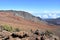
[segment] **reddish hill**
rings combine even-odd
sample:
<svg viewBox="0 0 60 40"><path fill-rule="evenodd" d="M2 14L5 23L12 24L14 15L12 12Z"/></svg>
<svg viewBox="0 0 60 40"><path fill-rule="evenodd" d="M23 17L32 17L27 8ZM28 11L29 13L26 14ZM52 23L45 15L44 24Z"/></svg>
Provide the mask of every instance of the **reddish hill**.
<svg viewBox="0 0 60 40"><path fill-rule="evenodd" d="M28 31L32 29L32 30L41 29L41 31L46 30L51 30L57 34L58 36L60 34L60 30L59 32L60 28L59 26L49 25L45 22L44 21L40 21L38 24L38 22L34 22L29 20L27 20L21 17L17 16L14 15L13 12L0 12L0 25L4 25L7 24L12 26L13 27L17 27L21 29L21 30L25 30Z"/></svg>
<svg viewBox="0 0 60 40"><path fill-rule="evenodd" d="M2 25L7 24L12 26L13 27L17 27L21 29L22 30L29 30L34 29L32 30L38 29L47 30L47 29L57 32L57 30L59 27L53 25L51 26L52 25L47 25L47 23L46 23L42 21L41 20L38 24L38 22L34 22L29 20L27 20L21 17L17 16L14 15L13 12L0 12L0 24Z"/></svg>

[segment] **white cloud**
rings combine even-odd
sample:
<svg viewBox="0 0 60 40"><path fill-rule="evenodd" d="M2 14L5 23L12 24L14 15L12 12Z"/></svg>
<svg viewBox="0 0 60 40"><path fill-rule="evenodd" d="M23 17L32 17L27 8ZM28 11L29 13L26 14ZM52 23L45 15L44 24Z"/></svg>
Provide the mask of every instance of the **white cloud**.
<svg viewBox="0 0 60 40"><path fill-rule="evenodd" d="M49 10L51 11L47 10L45 10L41 11L43 10L37 11L39 10L36 10L32 11L26 11L29 12L34 15L37 16L41 17L42 18L55 18L60 17L59 14L60 16L60 10Z"/></svg>
<svg viewBox="0 0 60 40"><path fill-rule="evenodd" d="M49 11L49 10L40 11L39 13L44 13L44 14L53 13L54 14L55 13L55 14L60 14L60 10L54 10L53 11L51 10ZM38 13L38 12L37 13Z"/></svg>
<svg viewBox="0 0 60 40"><path fill-rule="evenodd" d="M39 14L35 16L38 16L42 18L56 18L60 17L58 14L48 13L50 14L45 14L41 15L41 13L39 16Z"/></svg>
<svg viewBox="0 0 60 40"><path fill-rule="evenodd" d="M59 14L55 14L49 13L51 14L48 14L50 18L56 18L60 17L60 16L57 15Z"/></svg>
<svg viewBox="0 0 60 40"><path fill-rule="evenodd" d="M44 18L48 18L48 15L43 15L42 17Z"/></svg>
<svg viewBox="0 0 60 40"><path fill-rule="evenodd" d="M57 18L57 15L53 14L55 15L51 16L51 18Z"/></svg>

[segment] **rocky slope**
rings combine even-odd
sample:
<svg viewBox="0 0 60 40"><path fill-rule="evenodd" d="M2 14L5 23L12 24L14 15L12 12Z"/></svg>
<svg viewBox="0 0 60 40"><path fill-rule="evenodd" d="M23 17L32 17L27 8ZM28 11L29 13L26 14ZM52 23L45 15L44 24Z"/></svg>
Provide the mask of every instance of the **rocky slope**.
<svg viewBox="0 0 60 40"><path fill-rule="evenodd" d="M0 10L0 12L12 12L12 14L15 14L13 15L18 16L31 21L38 22L42 19L41 18L34 16L31 14L27 12L21 11L17 11L11 10L7 10L3 11L5 10Z"/></svg>
<svg viewBox="0 0 60 40"><path fill-rule="evenodd" d="M21 12L19 11L14 11L16 12L12 11L0 11L0 25L9 25L14 28L18 28L22 31L26 31L27 32L28 31L29 33L32 29L34 31L38 29L41 31L49 30L55 33L57 34L55 35L59 35L60 33L59 29L60 31L60 27L58 25L58 27L53 25L51 26L52 25L47 25L47 23L43 21L39 20L36 16L36 20L34 15L32 20L32 16L31 18L27 16L29 15L26 15L30 13L22 12L24 13L20 13ZM11 28L8 29L8 26L7 29L10 31L9 29ZM34 37L36 36L34 35L33 35ZM18 12L19 12L19 13L15 13ZM21 15L22 15L22 16L21 17ZM26 16L23 16L24 15ZM24 19L24 17L25 17L25 18ZM27 17L28 17L28 18L27 19ZM5 29L6 29L6 28L5 27ZM25 13L26 13L26 14L25 14Z"/></svg>
<svg viewBox="0 0 60 40"><path fill-rule="evenodd" d="M59 40L59 37L53 34L53 33L47 30L47 31L45 31L43 32L43 31L41 31L38 29L37 30L34 30L34 31L32 30L31 31L8 31L9 29L8 30L4 29L6 26L3 27L3 26L0 26L0 28L1 30L0 30L0 40ZM2 28L2 29L1 28ZM16 29L15 30L16 30Z"/></svg>

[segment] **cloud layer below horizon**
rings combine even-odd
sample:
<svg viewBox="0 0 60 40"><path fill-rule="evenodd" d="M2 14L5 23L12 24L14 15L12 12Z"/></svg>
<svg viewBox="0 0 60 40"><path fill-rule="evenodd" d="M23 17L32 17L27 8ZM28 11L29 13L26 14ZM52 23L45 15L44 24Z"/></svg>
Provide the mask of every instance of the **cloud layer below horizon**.
<svg viewBox="0 0 60 40"><path fill-rule="evenodd" d="M59 18L60 16L60 11L42 11L38 12L34 11L36 12L31 11L31 15L32 14L36 16L38 16L42 18Z"/></svg>

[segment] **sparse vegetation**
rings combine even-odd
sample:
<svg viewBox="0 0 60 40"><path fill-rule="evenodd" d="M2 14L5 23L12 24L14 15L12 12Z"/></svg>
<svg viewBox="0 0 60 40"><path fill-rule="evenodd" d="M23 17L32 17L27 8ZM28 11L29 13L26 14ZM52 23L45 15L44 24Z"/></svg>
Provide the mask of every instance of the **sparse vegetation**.
<svg viewBox="0 0 60 40"><path fill-rule="evenodd" d="M48 30L46 30L45 33L45 35L51 36L49 35L54 33Z"/></svg>
<svg viewBox="0 0 60 40"><path fill-rule="evenodd" d="M21 30L19 28L15 28L15 32L19 32Z"/></svg>
<svg viewBox="0 0 60 40"><path fill-rule="evenodd" d="M3 25L3 29L10 32L13 32L14 29L9 25Z"/></svg>
<svg viewBox="0 0 60 40"><path fill-rule="evenodd" d="M21 30L18 28L13 28L12 26L8 25L3 25L3 30L5 30L11 32L19 32Z"/></svg>

